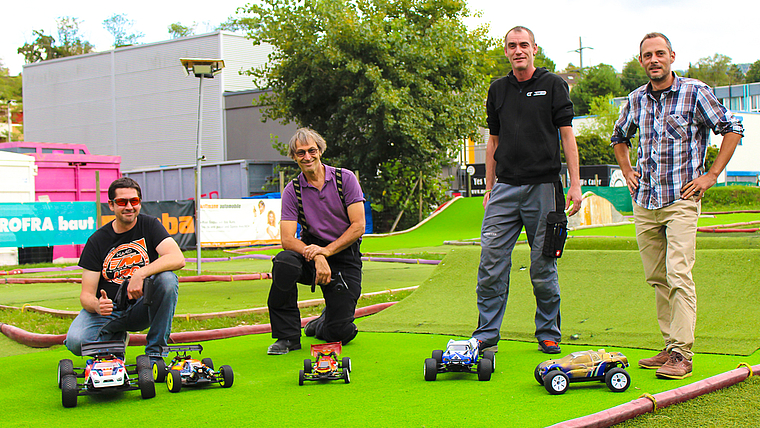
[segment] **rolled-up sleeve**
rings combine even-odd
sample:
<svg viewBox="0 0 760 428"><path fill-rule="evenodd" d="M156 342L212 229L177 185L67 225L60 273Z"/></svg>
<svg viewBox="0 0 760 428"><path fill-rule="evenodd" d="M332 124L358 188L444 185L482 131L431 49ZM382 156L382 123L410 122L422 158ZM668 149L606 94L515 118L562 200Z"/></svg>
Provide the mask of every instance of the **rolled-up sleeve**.
<svg viewBox="0 0 760 428"><path fill-rule="evenodd" d="M716 134L724 135L728 133L735 133L744 136L744 128L741 120L725 108L717 99L709 89L705 87L700 87L697 96L697 110L705 124Z"/></svg>
<svg viewBox="0 0 760 428"><path fill-rule="evenodd" d="M631 108L631 99L630 97L622 109L619 117L614 126L611 138L611 147L617 144L626 143L630 148L631 144L630 139L634 136L638 128L635 122L633 112Z"/></svg>

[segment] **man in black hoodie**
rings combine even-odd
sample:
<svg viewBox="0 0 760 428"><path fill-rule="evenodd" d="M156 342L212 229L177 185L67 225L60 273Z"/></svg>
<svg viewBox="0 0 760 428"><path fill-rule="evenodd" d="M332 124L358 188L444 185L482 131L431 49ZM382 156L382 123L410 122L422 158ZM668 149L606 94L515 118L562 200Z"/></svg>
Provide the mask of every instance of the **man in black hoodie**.
<svg viewBox="0 0 760 428"><path fill-rule="evenodd" d="M582 198L580 186L577 146L572 128L573 108L567 85L561 78L543 68L534 67L534 57L538 50L533 33L527 28L518 26L510 30L505 37L505 53L513 69L507 76L493 82L489 90L487 104L487 120L490 132L486 154L486 193L484 199L485 214L481 234L481 259L478 272L477 299L479 314L478 329L472 334L480 343L480 350L496 350L508 295L512 251L524 226L531 249L530 275L537 304L535 319L536 329L535 334L541 351L552 354L560 353L560 297L556 258L561 255L564 238L561 225L566 225L565 210L572 216L580 209ZM560 144L564 151L570 178L570 185L565 203L560 174L561 169ZM559 248L550 248L555 240L545 237L558 234L563 235Z"/></svg>

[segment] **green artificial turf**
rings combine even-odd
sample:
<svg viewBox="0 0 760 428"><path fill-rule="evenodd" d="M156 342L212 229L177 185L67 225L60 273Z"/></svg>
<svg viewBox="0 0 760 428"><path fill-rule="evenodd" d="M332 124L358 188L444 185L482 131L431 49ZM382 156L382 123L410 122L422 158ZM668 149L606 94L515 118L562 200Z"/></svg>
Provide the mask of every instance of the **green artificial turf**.
<svg viewBox="0 0 760 428"><path fill-rule="evenodd" d="M596 346L618 346L659 349L664 345L656 320L653 289L645 283L638 251L600 250L573 251L568 249L558 263L562 297L562 319L563 341ZM694 276L698 289L698 318L694 351L698 352L749 355L760 347L760 331L749 326L760 325L760 313L752 296L758 295L760 284L756 278L756 267L760 261L760 250L698 250ZM430 278L407 299L367 320L364 324L366 330L385 332L405 332L470 335L476 326L478 315L475 302L476 275L479 259L479 248L462 247L451 251ZM529 276L529 247L519 244L513 252L510 291L501 332L502 339L534 341L534 322L535 301ZM577 334L578 340L569 339Z"/></svg>
<svg viewBox="0 0 760 428"><path fill-rule="evenodd" d="M760 357L710 356L708 365L699 356L695 357L695 375L685 381L656 380L653 371L631 367L632 386L624 393L612 393L600 382L573 384L564 395L552 396L533 379L533 368L548 357L537 351L534 344L502 341L497 355L496 372L489 382L479 382L474 374L454 373L440 374L436 382L423 381L423 361L430 356L432 349L443 349L450 336L371 333L360 333L356 340L345 347L341 356L352 357L352 382L308 383L298 387L298 371L309 356L308 345L318 342L311 338L303 338L304 349L281 356L267 356L264 351L273 340L266 334L204 342L202 357L211 357L217 367L226 364L233 368L236 378L232 388L223 389L215 385L202 388L184 388L180 393L170 394L163 385L158 385L155 399L142 400L138 391L95 397L79 397L77 408L63 409L55 379L57 361L72 357L76 367L83 366L83 359L74 357L62 346L38 353L0 358L0 395L4 397L0 423L3 427L54 426L102 426L127 421L132 428L163 426L173 424L185 427L215 426L236 427L300 427L316 425L334 427L445 427L475 425L522 427L541 427L602 410L636 399L643 393L655 394L733 369L743 360L756 365ZM649 355L648 351L614 348L623 352L633 361ZM142 347L129 347L127 360L132 363ZM566 345L565 352L590 349L586 347Z"/></svg>
<svg viewBox="0 0 760 428"><path fill-rule="evenodd" d="M180 291L176 314L214 312L262 307L266 306L271 280L254 280L256 281L206 282L180 283ZM21 307L26 304L62 310L77 311L81 309L79 301L80 284L74 283L55 284L43 283L33 284L0 284L0 305ZM436 265L375 262L363 262L363 293L410 287L420 285L435 269ZM234 272L241 260L202 264L205 271L209 266L228 272ZM318 299L322 297L321 292L311 293L309 286L300 286L299 291L299 300Z"/></svg>

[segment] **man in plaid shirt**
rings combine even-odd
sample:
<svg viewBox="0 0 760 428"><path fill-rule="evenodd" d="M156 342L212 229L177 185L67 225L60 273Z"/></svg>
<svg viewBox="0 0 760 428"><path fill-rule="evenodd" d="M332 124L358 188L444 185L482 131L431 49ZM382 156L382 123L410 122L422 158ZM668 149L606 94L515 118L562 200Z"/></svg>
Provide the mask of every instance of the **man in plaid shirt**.
<svg viewBox="0 0 760 428"><path fill-rule="evenodd" d="M611 138L616 158L621 168L634 201L633 210L638 244L647 282L654 287L658 321L666 347L654 357L639 360L639 367L657 370L656 375L663 378L682 379L691 376L696 309L696 292L691 273L695 259L697 219L701 211L701 198L705 191L716 183L718 177L729 161L743 134L743 125L716 98L709 87L698 80L678 77L670 70L675 58L669 39L661 33L649 33L641 41L639 61L651 82L631 92L616 124ZM708 172L703 171L710 130L724 136L717 158ZM638 130L640 135L636 168L632 168L629 156L630 140Z"/></svg>

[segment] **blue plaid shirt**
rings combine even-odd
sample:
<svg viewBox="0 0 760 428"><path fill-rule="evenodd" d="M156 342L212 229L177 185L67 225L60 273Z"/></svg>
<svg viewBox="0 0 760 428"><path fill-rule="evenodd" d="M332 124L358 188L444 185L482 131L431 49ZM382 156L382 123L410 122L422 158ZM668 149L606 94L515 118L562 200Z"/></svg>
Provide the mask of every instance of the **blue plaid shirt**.
<svg viewBox="0 0 760 428"><path fill-rule="evenodd" d="M697 80L675 76L672 86L660 94L659 100L653 97L650 84L644 85L629 94L627 103L622 110L611 137L612 145L625 143L631 146L630 140L639 128L640 132L636 171L641 174L638 188L633 195L634 203L648 209L658 209L674 203L681 197L680 190L685 184L704 173L704 163L709 137L708 129L712 129L715 134L735 133L743 135L743 127L741 121L731 114L715 97L709 86Z"/></svg>

